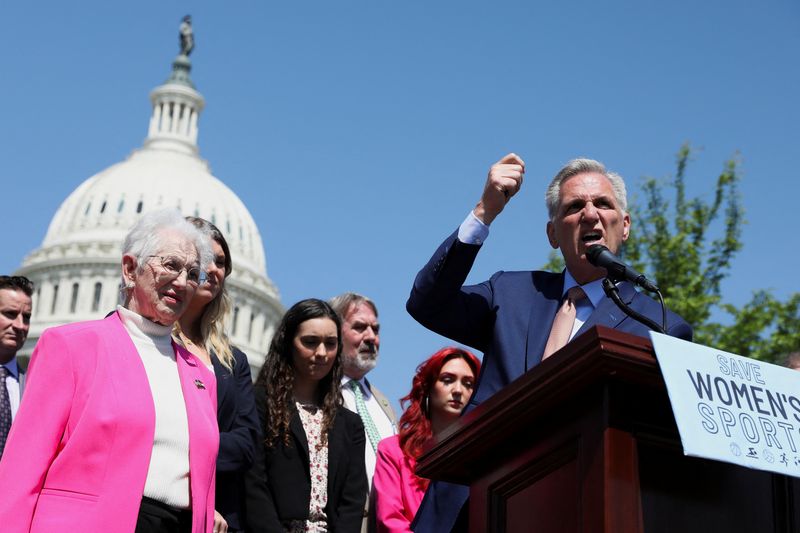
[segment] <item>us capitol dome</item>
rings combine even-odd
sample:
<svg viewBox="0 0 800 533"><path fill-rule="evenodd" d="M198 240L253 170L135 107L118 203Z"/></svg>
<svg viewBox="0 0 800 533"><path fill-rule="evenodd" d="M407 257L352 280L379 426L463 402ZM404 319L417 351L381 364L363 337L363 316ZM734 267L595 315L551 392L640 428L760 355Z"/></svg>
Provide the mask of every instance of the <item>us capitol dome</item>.
<svg viewBox="0 0 800 533"><path fill-rule="evenodd" d="M233 343L247 354L254 373L262 365L275 327L283 312L277 288L267 276L265 254L260 233L250 213L238 196L211 172L208 163L200 157L197 142L199 117L206 103L190 78L191 64L185 47L173 63L167 82L151 91L152 112L147 137L142 147L133 151L128 158L92 176L77 187L61 205L53 217L41 246L26 257L16 274L27 276L35 283L32 322L28 339L19 354L28 357L44 329L72 322L102 318L117 306L121 274L121 246L127 231L144 212L166 207L176 207L185 215L199 216L212 222L222 231L229 245L234 268L226 283L234 308L228 320L228 331Z"/></svg>

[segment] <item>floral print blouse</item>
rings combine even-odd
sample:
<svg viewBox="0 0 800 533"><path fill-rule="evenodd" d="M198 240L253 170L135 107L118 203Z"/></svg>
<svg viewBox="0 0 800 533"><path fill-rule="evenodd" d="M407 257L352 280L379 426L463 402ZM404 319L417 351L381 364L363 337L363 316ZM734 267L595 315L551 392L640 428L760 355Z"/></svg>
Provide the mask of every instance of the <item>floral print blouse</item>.
<svg viewBox="0 0 800 533"><path fill-rule="evenodd" d="M328 445L322 445L322 429L323 413L321 409L296 402L297 408L306 436L308 444L311 482L311 489L308 520L304 521L296 520L291 522L286 529L286 533L324 533L328 532L327 523L327 517L324 510L327 504L328 466Z"/></svg>

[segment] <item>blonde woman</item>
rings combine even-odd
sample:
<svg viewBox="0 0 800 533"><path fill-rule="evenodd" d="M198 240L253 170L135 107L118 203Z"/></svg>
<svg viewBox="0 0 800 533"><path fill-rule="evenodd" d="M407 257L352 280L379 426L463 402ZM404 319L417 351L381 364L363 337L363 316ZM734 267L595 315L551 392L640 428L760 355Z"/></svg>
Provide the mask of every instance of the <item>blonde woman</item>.
<svg viewBox="0 0 800 533"><path fill-rule="evenodd" d="M213 370L217 380L217 417L220 434L220 441L216 475L215 531L237 532L245 529L243 475L253 462L256 444L260 439L258 417L255 407L250 369L245 354L231 345L224 329L224 320L230 309L230 300L225 289L225 280L233 269L228 244L218 228L206 220L187 216L188 221L208 235L211 239L213 259L206 269L206 282L199 286L186 311L174 329L175 339Z"/></svg>

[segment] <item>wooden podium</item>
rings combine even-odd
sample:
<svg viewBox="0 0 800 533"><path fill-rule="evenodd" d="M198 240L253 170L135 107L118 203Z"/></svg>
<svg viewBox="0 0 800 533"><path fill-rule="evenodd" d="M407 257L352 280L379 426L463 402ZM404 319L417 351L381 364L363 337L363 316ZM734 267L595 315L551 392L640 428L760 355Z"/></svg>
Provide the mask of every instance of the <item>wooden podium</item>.
<svg viewBox="0 0 800 533"><path fill-rule="evenodd" d="M424 477L470 485L470 532L595 533L736 533L800 533L800 479L750 469L730 464L684 456L664 383L649 340L596 326L463 417L418 461L418 473Z"/></svg>

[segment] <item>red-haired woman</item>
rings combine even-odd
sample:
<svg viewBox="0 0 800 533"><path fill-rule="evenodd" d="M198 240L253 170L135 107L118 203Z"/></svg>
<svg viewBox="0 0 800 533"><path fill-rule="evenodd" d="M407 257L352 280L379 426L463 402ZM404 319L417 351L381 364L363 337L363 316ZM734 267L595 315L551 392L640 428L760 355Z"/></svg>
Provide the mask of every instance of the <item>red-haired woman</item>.
<svg viewBox="0 0 800 533"><path fill-rule="evenodd" d="M375 475L373 479L374 495L374 507L378 533L410 532L410 524L421 502L429 481L414 474L416 461L426 442L436 436L458 418L472 395L474 384L480 369L480 361L471 353L460 348L449 347L438 351L417 367L410 393L400 400L403 405L409 404L400 419L399 434L382 440L378 445Z"/></svg>

